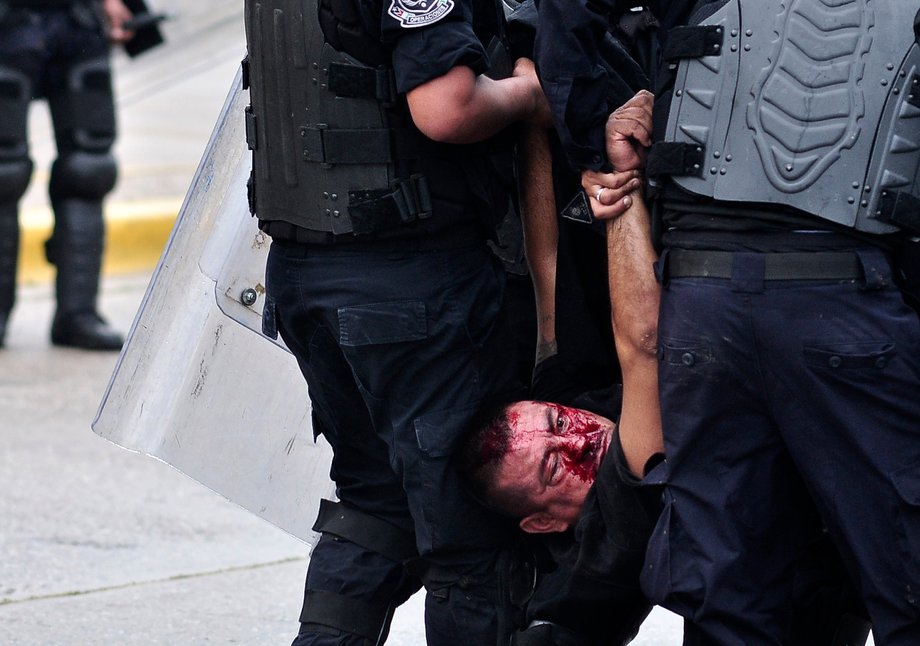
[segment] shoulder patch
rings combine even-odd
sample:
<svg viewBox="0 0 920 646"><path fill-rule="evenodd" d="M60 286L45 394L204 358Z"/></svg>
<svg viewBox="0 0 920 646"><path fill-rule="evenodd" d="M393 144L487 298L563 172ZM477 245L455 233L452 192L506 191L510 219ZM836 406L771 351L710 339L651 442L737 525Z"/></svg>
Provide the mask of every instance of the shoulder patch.
<svg viewBox="0 0 920 646"><path fill-rule="evenodd" d="M454 0L391 0L390 6L388 10L389 15L396 19L403 28L411 28L427 26L438 21L450 12L454 6Z"/></svg>

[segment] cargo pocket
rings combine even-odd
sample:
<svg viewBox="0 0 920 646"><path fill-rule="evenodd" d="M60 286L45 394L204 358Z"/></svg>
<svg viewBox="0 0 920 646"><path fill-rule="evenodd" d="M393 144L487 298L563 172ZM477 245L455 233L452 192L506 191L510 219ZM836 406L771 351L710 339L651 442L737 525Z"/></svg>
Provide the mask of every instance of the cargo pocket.
<svg viewBox="0 0 920 646"><path fill-rule="evenodd" d="M414 423L418 452L418 463L414 474L407 477L412 480L411 486L417 488L416 495L410 494L410 505L420 505L424 523L416 523L417 543L421 552L447 548L468 542L464 534L478 530L469 524L481 516L481 511L466 492L466 487L452 458L479 406L453 408L426 414L417 418Z"/></svg>
<svg viewBox="0 0 920 646"><path fill-rule="evenodd" d="M884 369L892 359L896 356L895 345L887 341L877 341L875 342L862 342L823 344L811 344L803 346L803 354L805 363L813 368L824 368L830 370L864 370L872 371Z"/></svg>
<svg viewBox="0 0 920 646"><path fill-rule="evenodd" d="M666 488L663 494L664 506L653 531L646 551L645 562L640 579L641 589L652 602L684 616L691 616L694 600L701 600L704 593L703 577L697 565L706 561L690 534L684 528L673 497Z"/></svg>
<svg viewBox="0 0 920 646"><path fill-rule="evenodd" d="M908 581L915 582L920 581L920 463L915 463L892 474L891 479L898 496L898 536ZM914 594L911 601L914 606L920 605L920 598Z"/></svg>
<svg viewBox="0 0 920 646"><path fill-rule="evenodd" d="M427 337L426 305L421 301L402 301L343 307L338 309L340 345L350 347L421 340Z"/></svg>

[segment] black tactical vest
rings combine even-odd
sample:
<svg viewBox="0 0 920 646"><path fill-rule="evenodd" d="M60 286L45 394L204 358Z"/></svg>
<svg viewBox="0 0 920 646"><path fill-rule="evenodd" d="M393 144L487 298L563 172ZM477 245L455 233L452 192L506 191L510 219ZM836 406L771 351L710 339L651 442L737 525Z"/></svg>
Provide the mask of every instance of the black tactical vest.
<svg viewBox="0 0 920 646"><path fill-rule="evenodd" d="M436 143L424 137L412 123L404 97L396 93L389 51L366 26L380 20L381 1L285 0L246 0L245 15L248 55L244 65L244 84L250 88L251 103L246 112L247 142L254 155L250 190L250 208L262 223L285 222L299 229L325 234L362 236L408 229L420 231L439 230L458 222L485 221L504 210L510 176L510 153L498 169L489 145L453 145Z"/></svg>

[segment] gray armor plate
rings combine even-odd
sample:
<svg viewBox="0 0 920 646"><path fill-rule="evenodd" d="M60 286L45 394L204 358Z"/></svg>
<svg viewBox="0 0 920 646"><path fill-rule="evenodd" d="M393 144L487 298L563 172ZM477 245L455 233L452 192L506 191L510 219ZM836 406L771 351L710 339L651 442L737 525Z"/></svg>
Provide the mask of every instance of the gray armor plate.
<svg viewBox="0 0 920 646"><path fill-rule="evenodd" d="M673 177L676 184L693 193L729 201L775 203L797 208L827 220L871 233L885 233L897 230L880 212L879 201L885 191L899 190L915 194L920 156L920 113L911 92L920 59L913 29L917 3L902 0L731 0L703 23L723 28L722 54L680 61L666 140L699 144L705 152L700 176Z"/></svg>

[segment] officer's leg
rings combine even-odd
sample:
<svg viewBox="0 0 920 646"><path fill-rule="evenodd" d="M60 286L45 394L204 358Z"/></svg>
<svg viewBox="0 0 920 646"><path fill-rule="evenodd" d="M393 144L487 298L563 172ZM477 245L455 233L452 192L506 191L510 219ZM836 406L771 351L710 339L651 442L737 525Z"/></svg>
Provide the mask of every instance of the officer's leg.
<svg viewBox="0 0 920 646"><path fill-rule="evenodd" d="M406 572L405 561L416 554L412 525L401 483L391 468L387 446L377 437L354 378L332 334L308 313L300 296L303 285L298 280L298 257L305 249L274 242L267 267L267 280L266 321L277 322L277 329L296 358L308 383L313 412L313 431L324 436L333 448L332 476L340 503L323 502L314 528L323 534L311 555L307 573L300 631L294 643L298 646L373 646L387 633L393 610L420 587L420 583Z"/></svg>
<svg viewBox="0 0 920 646"><path fill-rule="evenodd" d="M406 563L416 556L414 536L403 490L389 465L387 448L374 433L350 372L337 347L321 328L311 336L308 354L304 355L298 342L285 335L297 356L307 380L313 408L314 431L323 435L333 448L334 455L331 474L336 484L340 503L322 501L320 512L313 529L323 534L311 554L306 580L300 631L294 646L323 646L328 645L371 646L384 642L394 610L422 585L406 571Z"/></svg>
<svg viewBox="0 0 920 646"><path fill-rule="evenodd" d="M802 561L796 567L793 603L793 621L788 642L789 646L864 646L871 627L866 610L856 588L852 583L836 548L825 532L810 546Z"/></svg>
<svg viewBox="0 0 920 646"><path fill-rule="evenodd" d="M506 643L512 631L510 609L503 594L499 561L510 536L510 523L485 511L469 495L452 457L462 435L484 403L501 395L509 396L517 366L507 324L500 317L504 283L502 270L495 265L484 245L467 249L398 255L384 253L364 255L359 263L362 278L373 275L377 281L356 287L347 305L337 308L335 324L345 355L360 384L373 419L390 447L391 460L405 490L414 522L417 546L426 566L419 572L426 586L426 630L429 645Z"/></svg>
<svg viewBox="0 0 920 646"><path fill-rule="evenodd" d="M58 157L52 167L49 191L55 215L54 233L46 246L48 260L57 267L57 309L52 327L51 337L54 344L101 350L120 349L124 339L97 313L97 299L104 241L103 198L113 189L117 175L116 161L110 152L115 137L114 107L108 61L104 56L76 63L67 70L66 77L48 94L58 146Z"/></svg>
<svg viewBox="0 0 920 646"><path fill-rule="evenodd" d="M361 393L361 405L351 399L346 406L330 406L369 414L370 427L387 448L376 458L386 460L388 479L403 490L401 500L415 534L417 548L431 567L422 571L429 591L426 616L429 643L444 646L456 643L496 644L499 632L510 636L510 627L502 626L495 562L506 534L501 524L470 499L450 458L460 436L486 396L494 394L514 365L503 351L511 345L504 337L497 343L497 316L501 295L501 275L484 248L451 252L372 252L343 249L295 251L294 246L273 243L269 261L268 294L288 294L279 300L278 317L284 327L302 337L312 316L288 316L284 309L311 311L326 332L308 347L312 356L326 343L334 343L347 362L344 370ZM356 500L357 483L344 480L336 462L334 475L342 500ZM349 577L351 586L364 574L359 568L338 575ZM384 470L375 469L374 473L356 472L360 483ZM315 403L313 383L339 383L328 377L309 381ZM323 390L330 398L336 391L330 386ZM342 425L339 436L352 429Z"/></svg>
<svg viewBox="0 0 920 646"><path fill-rule="evenodd" d="M795 567L811 537L821 528L789 455L764 405L757 347L749 326L747 304L753 294L733 292L724 280L673 279L663 291L659 326L661 403L668 469L664 510L651 540L642 584L651 599L685 617L685 644L788 644Z"/></svg>
<svg viewBox="0 0 920 646"><path fill-rule="evenodd" d="M777 407L785 437L803 475L814 494L825 523L869 611L877 644L920 644L920 556L920 397L920 331L914 311L904 304L879 251L861 251L869 279L865 285L851 284L816 286L783 294L788 311L796 311L795 324L783 326L785 347L777 353L772 374L767 380L773 391L770 395L783 406ZM776 305L767 302L765 312Z"/></svg>
<svg viewBox="0 0 920 646"><path fill-rule="evenodd" d="M293 644L299 646L337 644L360 646L375 646L385 642L394 610L421 587L421 583L406 571L405 563L415 555L413 534L397 528L382 518L361 512L342 502L324 501L313 529L323 534L312 552L306 580L303 607L300 615L301 629Z"/></svg>
<svg viewBox="0 0 920 646"><path fill-rule="evenodd" d="M32 170L32 163L28 155L27 130L27 115L31 94L31 85L27 76L19 70L0 64L0 120L0 345L3 344L8 319L15 301L16 273L19 241L18 204L28 185Z"/></svg>

